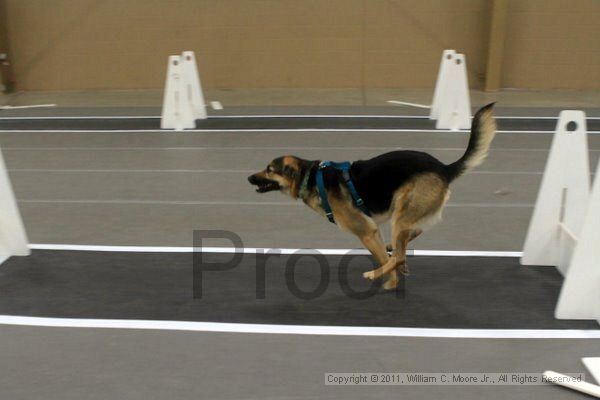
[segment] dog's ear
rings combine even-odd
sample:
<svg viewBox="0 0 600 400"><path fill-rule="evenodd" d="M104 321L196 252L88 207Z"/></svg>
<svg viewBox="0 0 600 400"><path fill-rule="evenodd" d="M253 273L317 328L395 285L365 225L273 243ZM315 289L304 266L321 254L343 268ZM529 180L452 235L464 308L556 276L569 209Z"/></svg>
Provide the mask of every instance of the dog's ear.
<svg viewBox="0 0 600 400"><path fill-rule="evenodd" d="M294 198L298 198L300 185L301 174L299 170L297 165L286 165L283 169L283 175L290 180L290 195Z"/></svg>

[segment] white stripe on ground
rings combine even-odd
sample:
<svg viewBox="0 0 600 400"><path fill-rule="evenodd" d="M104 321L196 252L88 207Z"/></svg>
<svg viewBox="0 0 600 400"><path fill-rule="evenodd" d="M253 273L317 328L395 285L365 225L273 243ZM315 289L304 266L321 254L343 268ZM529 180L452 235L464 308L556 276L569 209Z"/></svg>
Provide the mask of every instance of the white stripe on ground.
<svg viewBox="0 0 600 400"><path fill-rule="evenodd" d="M219 205L256 206L301 206L305 204L297 202L275 202L259 201L255 202L251 201L207 201L185 200L155 200L133 199L32 199L18 199L18 203L30 203L37 204L41 203L50 204L137 204L160 205L208 205L212 206ZM534 203L448 203L445 207L458 208L530 208L534 207Z"/></svg>
<svg viewBox="0 0 600 400"><path fill-rule="evenodd" d="M190 129L182 131L153 129L136 129L128 130L124 129L112 130L78 130L65 129L37 130L0 130L0 133L160 133L172 135L177 133L181 134L190 133L225 133L229 132L246 133L259 133L263 132L286 133L311 132L348 133L366 133L370 132L389 133L462 133L470 133L470 130L460 130L456 131L446 130L424 129L335 129L305 128L297 129ZM497 133L502 133L509 134L513 133L522 134L554 134L553 130L498 130ZM600 131L588 131L587 134L600 134Z"/></svg>
<svg viewBox="0 0 600 400"><path fill-rule="evenodd" d="M265 253L288 255L296 254L347 255L345 254L362 255L368 255L372 254L365 249L304 249L282 248L245 248L223 247L180 247L158 246L118 246L96 245L56 244L29 244L31 250L81 251L116 252L151 253L189 253L193 252L216 253L223 253L227 254L236 253L250 254ZM407 254L417 256L437 256L460 257L521 257L523 252L509 251L473 251L451 250L416 250L410 249Z"/></svg>
<svg viewBox="0 0 600 400"><path fill-rule="evenodd" d="M1 315L0 324L24 326L81 328L142 329L205 332L269 334L324 335L349 336L423 337L434 338L478 338L501 339L600 339L600 330L562 330L498 329L451 329L417 328L367 327L293 325L251 324L173 321L149 320L129 320L54 318L15 316Z"/></svg>
<svg viewBox="0 0 600 400"><path fill-rule="evenodd" d="M180 200L155 200L133 199L53 199L18 199L18 203L29 203L38 204L42 203L53 204L137 204L160 205L195 205L202 206L206 205L210 206L221 205L252 206L300 206L302 203L292 202L275 202L249 201L245 202L235 201L212 201Z"/></svg>
<svg viewBox="0 0 600 400"><path fill-rule="evenodd" d="M390 151L399 150L421 150L444 151L465 151L465 147L410 147L378 146L209 146L153 147L51 147L13 147L8 146L1 148L5 151L147 151L172 151L209 150L386 150ZM533 151L548 152L550 149L542 148L494 148L495 151Z"/></svg>
<svg viewBox="0 0 600 400"><path fill-rule="evenodd" d="M388 100L387 103L395 104L400 105L408 106L413 107L427 109L431 109L432 107L432 105L427 105L415 103L400 101L392 100Z"/></svg>
<svg viewBox="0 0 600 400"><path fill-rule="evenodd" d="M0 117L0 120L110 120L133 119L160 119L160 116L147 116L143 115L135 116L106 116L101 115L97 116L10 116Z"/></svg>
<svg viewBox="0 0 600 400"><path fill-rule="evenodd" d="M311 147L291 146L271 146L267 147L259 146L205 146L201 147L197 146L191 146L189 147L2 147L3 151L7 152L12 151L201 151L228 150L235 151L258 150L276 150L280 151L289 150L376 150L388 151L407 150L432 151L453 151L464 152L466 147L406 147L380 146L351 146L347 147L339 146L315 146ZM491 150L491 154L502 152L549 152L549 148L495 148ZM589 149L590 152L600 152L600 149Z"/></svg>
<svg viewBox="0 0 600 400"><path fill-rule="evenodd" d="M138 169L8 169L9 172L24 172L43 173L47 172L52 173L123 173L199 173L252 173L257 172L254 170L244 170L212 169L190 169L192 170L184 169L163 170L159 169L146 169L142 170Z"/></svg>
<svg viewBox="0 0 600 400"><path fill-rule="evenodd" d="M245 173L252 173L257 172L254 170L241 170L219 169L172 169L168 170L160 169L25 169L16 168L14 169L8 169L9 172L48 173ZM483 170L479 171L470 171L469 175L473 174L514 175L542 175L544 171L490 171Z"/></svg>
<svg viewBox="0 0 600 400"><path fill-rule="evenodd" d="M39 104L35 105L26 105L16 106L8 105L0 106L0 110L12 110L21 109L42 108L55 107L58 105L54 104Z"/></svg>
<svg viewBox="0 0 600 400"><path fill-rule="evenodd" d="M304 114L300 115L286 114L264 115L266 114L246 115L210 115L207 119L240 119L263 118L358 118L385 118L408 119L429 119L428 115L396 115L392 114L388 115L380 114L360 114L356 115L352 114L345 115L341 114ZM0 120L64 120L113 119L117 120L122 119L160 119L162 116L149 116L145 115L133 116L109 116L100 115L96 116L10 116L0 117ZM514 119L537 120L557 120L558 116L505 116L496 115L495 119ZM596 120L600 117L591 116L587 116L586 119ZM404 103L407 104L416 104L414 103ZM424 107L429 108L429 106Z"/></svg>

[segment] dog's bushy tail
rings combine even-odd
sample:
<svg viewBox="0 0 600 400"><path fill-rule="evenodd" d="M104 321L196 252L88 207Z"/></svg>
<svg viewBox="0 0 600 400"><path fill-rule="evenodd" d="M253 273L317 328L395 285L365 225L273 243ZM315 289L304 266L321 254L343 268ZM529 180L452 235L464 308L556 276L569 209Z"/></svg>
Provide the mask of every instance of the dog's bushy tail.
<svg viewBox="0 0 600 400"><path fill-rule="evenodd" d="M466 172L474 168L483 163L488 154L489 149L496 132L496 122L493 116L493 107L495 103L491 103L479 109L473 118L469 142L466 150L463 156L455 162L446 166L446 175L449 181L456 179Z"/></svg>

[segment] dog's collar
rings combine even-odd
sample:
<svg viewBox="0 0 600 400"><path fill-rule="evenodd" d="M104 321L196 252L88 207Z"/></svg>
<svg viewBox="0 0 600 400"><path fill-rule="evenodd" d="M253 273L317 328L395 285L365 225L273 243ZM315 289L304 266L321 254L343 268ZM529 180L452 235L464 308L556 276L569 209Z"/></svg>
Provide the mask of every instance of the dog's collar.
<svg viewBox="0 0 600 400"><path fill-rule="evenodd" d="M309 178L310 178L311 170L312 169L308 169L305 173L300 186L298 193L298 198L304 199L307 194L307 190Z"/></svg>

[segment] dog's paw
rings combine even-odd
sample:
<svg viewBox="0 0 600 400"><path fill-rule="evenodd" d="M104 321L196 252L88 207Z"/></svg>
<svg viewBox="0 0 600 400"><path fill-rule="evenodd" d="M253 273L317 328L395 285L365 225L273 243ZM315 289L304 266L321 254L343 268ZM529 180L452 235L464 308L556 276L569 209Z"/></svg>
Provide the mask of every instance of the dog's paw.
<svg viewBox="0 0 600 400"><path fill-rule="evenodd" d="M407 264L405 263L398 267L398 271L403 275L405 276L409 276L410 274L410 272Z"/></svg>
<svg viewBox="0 0 600 400"><path fill-rule="evenodd" d="M374 271L370 271L363 273L363 277L370 280L374 280L375 279L375 275Z"/></svg>
<svg viewBox="0 0 600 400"><path fill-rule="evenodd" d="M399 281L397 278L393 278L388 280L382 285L382 286L384 290L392 290L396 289L399 283Z"/></svg>

